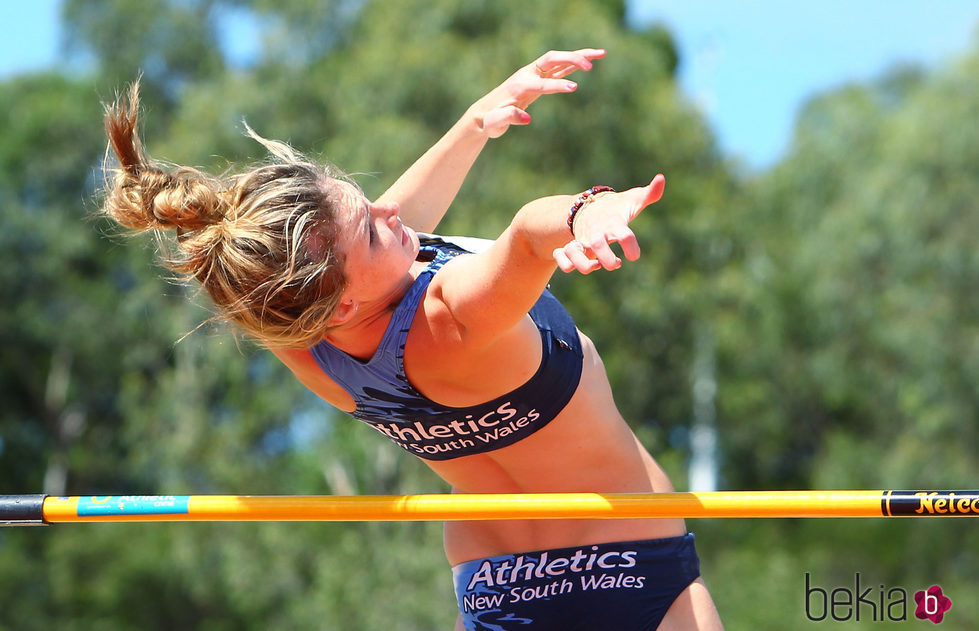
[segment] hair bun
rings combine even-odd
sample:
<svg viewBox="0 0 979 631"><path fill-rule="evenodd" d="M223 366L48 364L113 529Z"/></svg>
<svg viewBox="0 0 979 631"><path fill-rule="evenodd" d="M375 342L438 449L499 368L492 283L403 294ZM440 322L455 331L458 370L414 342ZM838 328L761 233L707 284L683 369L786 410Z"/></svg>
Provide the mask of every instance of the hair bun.
<svg viewBox="0 0 979 631"><path fill-rule="evenodd" d="M225 201L216 186L202 173L194 169L182 167L170 174L157 169L147 169L140 174L139 183L143 208L148 218L152 217L164 228L172 227L182 230L196 230L219 222L225 218Z"/></svg>

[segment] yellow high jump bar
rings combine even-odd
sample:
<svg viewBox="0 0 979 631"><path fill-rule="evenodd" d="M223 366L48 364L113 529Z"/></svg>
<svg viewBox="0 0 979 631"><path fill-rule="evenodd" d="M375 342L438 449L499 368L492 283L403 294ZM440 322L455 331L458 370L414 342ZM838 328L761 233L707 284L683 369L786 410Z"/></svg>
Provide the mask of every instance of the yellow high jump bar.
<svg viewBox="0 0 979 631"><path fill-rule="evenodd" d="M979 491L940 491L852 490L848 491L745 491L625 494L579 493L497 494L438 494L383 496L251 496L220 495L154 496L137 495L60 497L41 495L0 495L0 525L38 525L60 523L172 521L434 521L528 519L727 518L872 517L979 517Z"/></svg>

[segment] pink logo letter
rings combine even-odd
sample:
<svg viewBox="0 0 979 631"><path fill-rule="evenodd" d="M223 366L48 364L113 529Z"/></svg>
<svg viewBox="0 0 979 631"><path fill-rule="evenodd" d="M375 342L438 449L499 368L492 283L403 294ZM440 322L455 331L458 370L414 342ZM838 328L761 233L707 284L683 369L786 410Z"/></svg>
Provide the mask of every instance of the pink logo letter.
<svg viewBox="0 0 979 631"><path fill-rule="evenodd" d="M927 619L936 624L943 622L944 613L948 611L952 605L951 600L943 594L941 587L937 585L933 585L926 591L919 591L914 594L914 599L917 604L915 615L919 619L923 620Z"/></svg>

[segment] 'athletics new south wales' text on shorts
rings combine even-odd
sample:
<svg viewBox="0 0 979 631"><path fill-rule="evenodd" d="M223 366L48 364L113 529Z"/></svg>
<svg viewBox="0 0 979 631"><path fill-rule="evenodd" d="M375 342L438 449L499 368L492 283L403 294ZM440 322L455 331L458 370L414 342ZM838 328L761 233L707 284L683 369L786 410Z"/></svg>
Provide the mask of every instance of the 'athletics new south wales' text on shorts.
<svg viewBox="0 0 979 631"><path fill-rule="evenodd" d="M453 567L455 589L464 627L468 631L654 631L678 595L700 575L693 533L684 536L643 541L609 543L493 557L466 562Z"/></svg>

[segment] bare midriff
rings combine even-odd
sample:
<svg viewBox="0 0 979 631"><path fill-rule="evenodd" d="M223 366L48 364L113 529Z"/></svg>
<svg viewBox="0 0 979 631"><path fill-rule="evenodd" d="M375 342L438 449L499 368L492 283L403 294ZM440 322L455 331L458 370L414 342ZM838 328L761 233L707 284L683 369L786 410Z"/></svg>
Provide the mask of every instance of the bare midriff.
<svg viewBox="0 0 979 631"><path fill-rule="evenodd" d="M584 366L577 391L563 411L546 426L514 445L482 454L444 461L427 461L428 465L459 493L517 493L584 492L622 493L667 492L674 490L668 477L637 439L616 408L603 364L591 340L580 334L584 355ZM549 520L447 522L445 528L445 548L450 564L496 555L607 542L649 539L682 535L686 532L684 522L678 519L648 520Z"/></svg>

